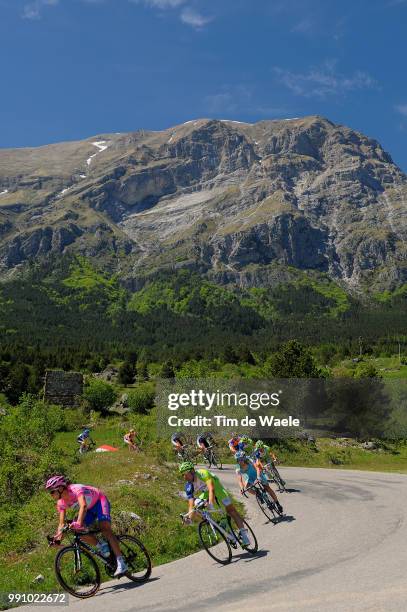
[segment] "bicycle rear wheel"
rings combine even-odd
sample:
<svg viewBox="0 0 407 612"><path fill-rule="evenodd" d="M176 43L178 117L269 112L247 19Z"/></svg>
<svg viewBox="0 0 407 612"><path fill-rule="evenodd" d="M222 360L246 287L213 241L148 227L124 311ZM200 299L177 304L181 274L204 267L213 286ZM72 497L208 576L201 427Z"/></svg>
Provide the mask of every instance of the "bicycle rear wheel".
<svg viewBox="0 0 407 612"><path fill-rule="evenodd" d="M150 577L152 569L151 559L147 550L144 546L141 541L134 537L129 535L120 535L118 538L122 553L128 567L129 568L125 575L134 582L144 582Z"/></svg>
<svg viewBox="0 0 407 612"><path fill-rule="evenodd" d="M78 598L88 598L94 595L100 587L101 580L98 565L91 555L86 551L73 546L68 546L59 551L55 559L55 570L57 579L65 591Z"/></svg>
<svg viewBox="0 0 407 612"><path fill-rule="evenodd" d="M227 519L231 531L235 537L239 542L240 546L245 550L254 555L258 550L258 544L257 539L254 532L248 523L243 519L243 526L247 529L250 542L248 546L243 545L242 542L238 526L232 517L228 514Z"/></svg>
<svg viewBox="0 0 407 612"><path fill-rule="evenodd" d="M217 562L225 565L231 562L232 558L232 554L231 547L225 536L222 533L217 526L210 524L206 519L199 524L198 531L199 537L207 553Z"/></svg>

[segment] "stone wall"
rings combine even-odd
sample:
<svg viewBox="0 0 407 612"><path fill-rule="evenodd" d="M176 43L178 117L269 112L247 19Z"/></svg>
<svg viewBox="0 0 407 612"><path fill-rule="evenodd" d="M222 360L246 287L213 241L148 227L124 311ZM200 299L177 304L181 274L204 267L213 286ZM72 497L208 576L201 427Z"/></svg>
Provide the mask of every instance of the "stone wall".
<svg viewBox="0 0 407 612"><path fill-rule="evenodd" d="M80 397L83 392L83 374L76 372L67 372L60 370L51 370L46 372L45 377L44 394L44 398L47 402L57 404L68 407L75 407L79 405Z"/></svg>

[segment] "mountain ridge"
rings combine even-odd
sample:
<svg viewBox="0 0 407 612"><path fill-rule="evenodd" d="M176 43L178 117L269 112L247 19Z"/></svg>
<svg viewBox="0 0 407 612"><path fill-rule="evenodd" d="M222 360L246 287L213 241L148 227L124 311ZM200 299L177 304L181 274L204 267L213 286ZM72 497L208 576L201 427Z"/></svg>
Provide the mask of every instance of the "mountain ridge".
<svg viewBox="0 0 407 612"><path fill-rule="evenodd" d="M297 119L264 121L252 124L225 120L197 119L158 132L143 130L132 133L99 135L82 140L25 149L0 149L0 269L4 278L29 262L53 254L74 252L93 259L112 272L118 273L127 284L137 283L137 279L164 268L193 268L222 282L233 282L233 278L247 280L257 270L255 282L272 283L276 280L270 270L288 266L322 273L351 291L362 292L392 290L407 282L406 248L407 226L407 178L376 140L316 115Z"/></svg>

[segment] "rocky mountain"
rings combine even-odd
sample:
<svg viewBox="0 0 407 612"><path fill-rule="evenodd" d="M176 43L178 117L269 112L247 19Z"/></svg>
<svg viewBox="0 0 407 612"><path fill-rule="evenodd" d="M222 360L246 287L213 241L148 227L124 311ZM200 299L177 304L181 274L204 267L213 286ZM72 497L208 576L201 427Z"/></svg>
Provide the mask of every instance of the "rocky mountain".
<svg viewBox="0 0 407 612"><path fill-rule="evenodd" d="M407 282L407 178L376 140L317 116L298 119L263 121L254 124L204 119L188 122L161 132L141 131L125 134L106 134L78 142L61 143L37 148L0 150L0 264L3 277L20 268L27 262L57 253L76 252L92 258L99 264L119 274L132 287L136 287L140 279L162 268L185 267L196 269L221 283L269 286L288 279L292 268L322 272L349 289L378 291L395 288Z"/></svg>

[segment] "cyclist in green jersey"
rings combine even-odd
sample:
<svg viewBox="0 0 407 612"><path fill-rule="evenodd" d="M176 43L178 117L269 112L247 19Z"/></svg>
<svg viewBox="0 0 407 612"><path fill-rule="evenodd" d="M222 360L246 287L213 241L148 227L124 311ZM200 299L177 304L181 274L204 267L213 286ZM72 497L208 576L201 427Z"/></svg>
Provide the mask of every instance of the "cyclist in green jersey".
<svg viewBox="0 0 407 612"><path fill-rule="evenodd" d="M240 533L242 540L245 545L249 545L250 541L241 516L232 503L229 492L225 489L217 476L205 468L195 468L192 462L183 462L179 467L179 471L183 476L186 482L185 487L186 496L188 500L189 510L191 518L199 518L194 513L195 498L207 500L209 508L213 510L216 505L222 504L227 512L234 520L239 528Z"/></svg>
<svg viewBox="0 0 407 612"><path fill-rule="evenodd" d="M271 477L275 480L275 473L277 473L279 478L279 486L284 486L286 484L279 474L274 464L278 461L276 456L270 447L260 440L256 442L254 451L253 455L253 459L255 467L265 471L269 473ZM272 468L271 470L270 465Z"/></svg>
<svg viewBox="0 0 407 612"><path fill-rule="evenodd" d="M249 437L245 435L240 438L239 450L243 451L248 455L252 455L252 454L254 450L254 444L253 440Z"/></svg>
<svg viewBox="0 0 407 612"><path fill-rule="evenodd" d="M260 440L255 443L254 449L253 458L256 464L257 460L263 464L274 462L273 463L277 461L277 457L269 446L264 443L264 442Z"/></svg>

